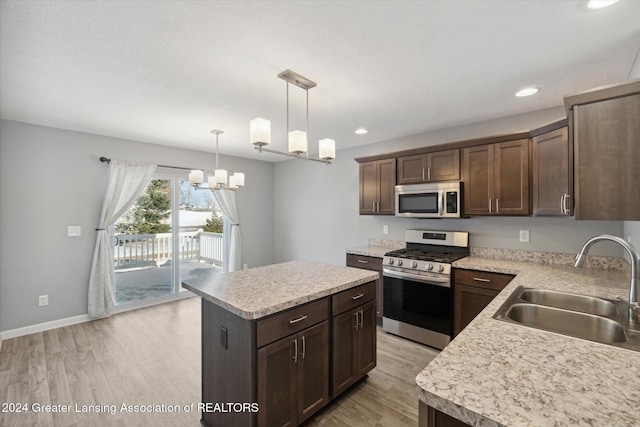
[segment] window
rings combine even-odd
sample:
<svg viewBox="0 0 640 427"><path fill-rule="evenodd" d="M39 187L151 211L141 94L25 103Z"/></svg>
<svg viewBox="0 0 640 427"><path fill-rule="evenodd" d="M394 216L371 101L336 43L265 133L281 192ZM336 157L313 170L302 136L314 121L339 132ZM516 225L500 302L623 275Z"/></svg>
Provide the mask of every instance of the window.
<svg viewBox="0 0 640 427"><path fill-rule="evenodd" d="M116 304L120 305L162 297L167 298L178 295L182 291L181 280L222 273L223 249L222 215L211 192L207 190L194 190L184 179L156 173L138 199L116 223L116 235L114 239L114 262L116 290Z"/></svg>

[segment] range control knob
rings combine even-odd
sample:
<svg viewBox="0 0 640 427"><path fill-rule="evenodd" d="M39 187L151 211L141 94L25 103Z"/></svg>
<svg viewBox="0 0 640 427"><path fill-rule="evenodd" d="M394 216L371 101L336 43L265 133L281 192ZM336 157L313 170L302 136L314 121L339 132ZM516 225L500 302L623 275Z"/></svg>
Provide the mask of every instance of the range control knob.
<svg viewBox="0 0 640 427"><path fill-rule="evenodd" d="M444 268L443 264L442 266L441 264L439 267L439 272L443 272Z"/></svg>
<svg viewBox="0 0 640 427"><path fill-rule="evenodd" d="M427 268L428 270L432 270L433 269L433 265L430 263L429 263Z"/></svg>
<svg viewBox="0 0 640 427"><path fill-rule="evenodd" d="M393 258L389 258L388 263L388 264L392 265L394 264L394 260Z"/></svg>
<svg viewBox="0 0 640 427"><path fill-rule="evenodd" d="M403 265L403 261L402 260L398 260L397 263L398 266L402 266Z"/></svg>
<svg viewBox="0 0 640 427"><path fill-rule="evenodd" d="M416 268L417 267L417 263L416 261L412 261L411 266L412 268Z"/></svg>

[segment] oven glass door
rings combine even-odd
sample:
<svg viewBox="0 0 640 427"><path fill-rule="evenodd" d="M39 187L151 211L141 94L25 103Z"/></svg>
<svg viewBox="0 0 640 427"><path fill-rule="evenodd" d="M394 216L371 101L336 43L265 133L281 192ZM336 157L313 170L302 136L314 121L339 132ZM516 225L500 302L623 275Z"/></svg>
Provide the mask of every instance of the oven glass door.
<svg viewBox="0 0 640 427"><path fill-rule="evenodd" d="M405 213L428 214L441 214L441 208L440 201L441 199L439 190L432 192L408 193L402 193L398 194L398 213L401 214Z"/></svg>
<svg viewBox="0 0 640 427"><path fill-rule="evenodd" d="M451 336L452 326L452 288L403 279L384 276L384 304L383 309L385 317Z"/></svg>

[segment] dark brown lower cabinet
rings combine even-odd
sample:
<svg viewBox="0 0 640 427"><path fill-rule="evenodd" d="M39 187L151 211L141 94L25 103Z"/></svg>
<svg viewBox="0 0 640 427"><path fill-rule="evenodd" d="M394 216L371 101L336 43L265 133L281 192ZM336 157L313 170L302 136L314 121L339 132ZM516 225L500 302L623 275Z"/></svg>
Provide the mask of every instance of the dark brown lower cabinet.
<svg viewBox="0 0 640 427"><path fill-rule="evenodd" d="M460 333L500 292L513 279L513 275L472 270L458 269L454 269L454 336Z"/></svg>
<svg viewBox="0 0 640 427"><path fill-rule="evenodd" d="M297 426L312 416L341 391L361 378L376 366L376 282L372 281L259 319L244 319L205 299L202 300L202 400L213 408L215 404L257 404L257 410L239 411L203 410L201 422L206 426L245 427ZM338 375L345 375L340 388L331 390L331 386L336 377L331 364L332 360L338 360ZM335 318L346 313L347 324L333 329Z"/></svg>
<svg viewBox="0 0 640 427"><path fill-rule="evenodd" d="M260 409L258 416L258 424L266 426L295 426L304 421L330 401L329 392L329 323L325 321L317 325L258 349L258 402Z"/></svg>
<svg viewBox="0 0 640 427"><path fill-rule="evenodd" d="M376 366L376 318L375 301L371 301L333 317L333 376L332 387L334 397L341 393L365 375Z"/></svg>

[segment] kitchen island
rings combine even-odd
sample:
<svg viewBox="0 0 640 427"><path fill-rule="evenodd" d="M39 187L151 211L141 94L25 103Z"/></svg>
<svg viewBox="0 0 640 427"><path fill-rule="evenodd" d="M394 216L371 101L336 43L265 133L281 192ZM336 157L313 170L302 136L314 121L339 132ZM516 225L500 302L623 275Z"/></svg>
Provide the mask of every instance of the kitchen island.
<svg viewBox="0 0 640 427"><path fill-rule="evenodd" d="M420 410L420 425L456 425L455 420L476 426L551 426L578 425L637 426L640 422L637 411L640 406L640 352L620 348L496 320L492 316L518 286L548 289L611 298L628 295L629 281L627 271L609 271L489 259L471 256L455 262L453 266L457 268L512 274L517 276L416 378Z"/></svg>
<svg viewBox="0 0 640 427"><path fill-rule="evenodd" d="M202 298L202 421L207 425L241 426L298 424L307 419L340 393L361 378L376 365L375 304L375 282L379 274L370 271L306 261L294 261L185 281L182 285Z"/></svg>

